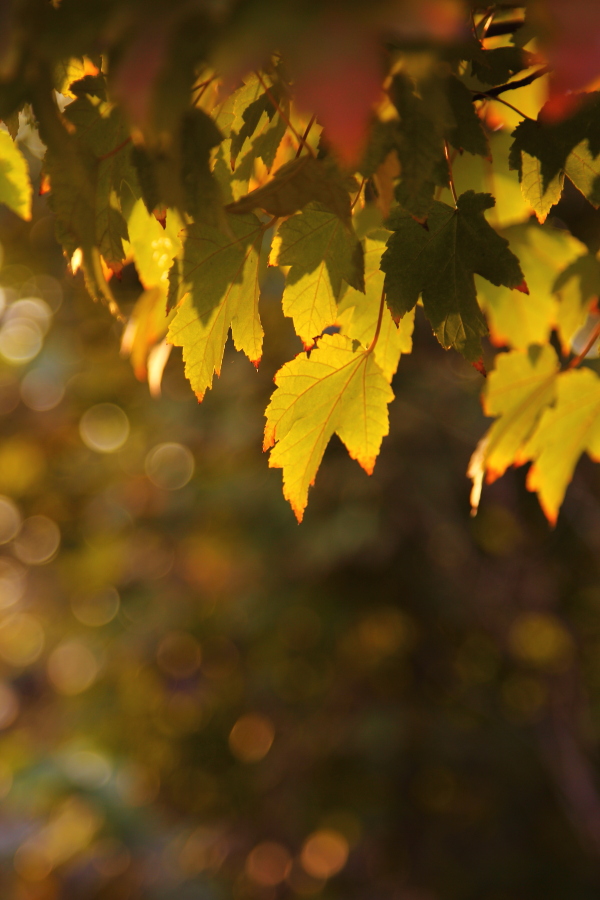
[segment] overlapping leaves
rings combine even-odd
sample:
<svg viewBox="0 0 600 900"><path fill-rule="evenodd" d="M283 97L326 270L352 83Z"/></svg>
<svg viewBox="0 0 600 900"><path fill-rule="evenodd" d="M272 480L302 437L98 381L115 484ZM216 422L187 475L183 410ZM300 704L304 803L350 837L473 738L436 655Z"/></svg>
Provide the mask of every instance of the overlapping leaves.
<svg viewBox="0 0 600 900"><path fill-rule="evenodd" d="M265 446L271 448L270 465L283 469L284 493L300 520L329 439L337 433L352 455L370 473L388 428L387 407L400 357L411 350L416 305L420 302L442 347L457 350L482 371L482 340L490 327L492 343L510 348L499 355L485 391L485 410L496 419L473 457L471 468L478 490L513 464L531 462L527 485L538 492L548 518L554 519L580 453L599 453L600 382L593 371L561 370L550 340L554 334L564 355L586 349L600 288L600 265L594 253L561 228L527 222L532 209L542 224L561 195L567 177L594 206L600 203L600 103L595 92L571 98L568 115L559 121L540 103L523 114L501 94L534 83L544 71L530 72L538 59L522 49L527 39L488 45L486 19L477 17L471 37L419 59L390 48L386 97L377 97L375 82L361 98L347 148L340 145L342 113L326 109L335 80L323 72L329 99L315 98L314 110L296 104L308 95L298 63L278 53L260 71L243 75L230 95L206 59L195 63L184 38L176 44L184 55L178 67L170 47L161 73L132 79L129 55L117 61L108 90L101 59L70 58L54 68L54 82L70 101L61 113L47 92L0 93L0 112L14 137L29 99L48 148L44 164L59 236L69 258L81 255L90 293L114 305L109 276L133 261L143 290L132 310L123 342L141 378L155 353L154 380L170 352L165 340L182 348L186 374L200 400L220 372L228 337L257 367L262 355L263 331L258 307L267 261L284 275L282 305L306 351L280 369L267 414ZM0 143L0 200L25 217L31 197L22 183L22 161L7 135ZM186 83L187 96L180 92L171 108L168 86ZM375 116L369 136L364 131L368 105ZM496 118L496 99L510 118Z"/></svg>

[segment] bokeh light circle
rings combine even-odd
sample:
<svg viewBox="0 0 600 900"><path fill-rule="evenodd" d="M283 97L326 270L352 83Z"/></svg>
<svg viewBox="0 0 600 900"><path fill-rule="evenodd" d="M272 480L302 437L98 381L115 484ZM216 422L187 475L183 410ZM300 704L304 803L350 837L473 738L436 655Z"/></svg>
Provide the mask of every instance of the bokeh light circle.
<svg viewBox="0 0 600 900"><path fill-rule="evenodd" d="M9 664L16 667L24 667L30 665L38 659L42 652L45 640L44 630L38 619L27 613L13 613L5 618L0 624L0 657Z"/></svg>
<svg viewBox="0 0 600 900"><path fill-rule="evenodd" d="M26 585L26 570L17 562L6 557L0 557L0 610L8 608L14 605L20 601L24 594Z"/></svg>
<svg viewBox="0 0 600 900"><path fill-rule="evenodd" d="M28 565L42 565L51 561L57 552L60 544L60 530L54 521L43 515L35 515L25 520L17 537L14 542L14 551L17 557L24 563Z"/></svg>
<svg viewBox="0 0 600 900"><path fill-rule="evenodd" d="M4 544L10 541L16 536L20 529L22 520L21 515L15 503L9 498L0 494L0 544Z"/></svg>
<svg viewBox="0 0 600 900"><path fill-rule="evenodd" d="M65 388L62 381L54 377L48 372L41 368L30 370L21 381L20 389L21 397L26 406L37 412L43 412L53 409L60 403L64 396Z"/></svg>
<svg viewBox="0 0 600 900"><path fill-rule="evenodd" d="M191 677L199 668L201 661L201 649L199 644L193 636L183 631L174 631L167 634L160 643L157 652L157 661L160 668L169 676L181 679Z"/></svg>
<svg viewBox="0 0 600 900"><path fill-rule="evenodd" d="M49 679L55 689L61 694L70 695L80 694L89 688L97 678L99 667L97 660L92 652L82 641L75 639L61 643L53 650L48 659L47 668Z"/></svg>
<svg viewBox="0 0 600 900"><path fill-rule="evenodd" d="M89 449L101 453L112 453L117 451L126 443L130 430L129 421L123 410L117 405L110 403L101 403L92 407L85 412L80 421L80 434L83 441Z"/></svg>
<svg viewBox="0 0 600 900"><path fill-rule="evenodd" d="M265 716L253 713L249 713L240 717L232 728L229 737L229 746L232 753L239 761L246 763L253 763L262 760L270 750L275 736L275 730L271 721Z"/></svg>
<svg viewBox="0 0 600 900"><path fill-rule="evenodd" d="M20 705L18 696L12 687L4 682L0 682L0 730L4 730L12 725L18 716Z"/></svg>
<svg viewBox="0 0 600 900"><path fill-rule="evenodd" d="M291 869L292 861L289 851L281 844L270 841L266 841L257 845L249 854L246 860L245 867L246 874L251 881L263 887L274 887L284 881Z"/></svg>
<svg viewBox="0 0 600 900"><path fill-rule="evenodd" d="M36 297L27 297L14 301L7 309L5 315L5 321L9 322L16 319L33 321L38 325L43 335L47 333L52 320L52 311L45 301Z"/></svg>
<svg viewBox="0 0 600 900"><path fill-rule="evenodd" d="M345 837L337 831L332 829L321 829L310 835L306 840L302 849L300 858L303 867L308 874L318 879L327 879L339 872L345 865L349 854L349 845Z"/></svg>
<svg viewBox="0 0 600 900"><path fill-rule="evenodd" d="M194 473L195 465L194 458L190 450L184 445L177 443L163 443L156 446L147 454L145 462L145 470L148 477L155 486L167 490L179 490L189 483Z"/></svg>
<svg viewBox="0 0 600 900"><path fill-rule="evenodd" d="M0 329L0 353L6 361L15 365L25 364L35 358L41 350L43 342L43 333L38 323L34 320L18 318L14 318L5 322Z"/></svg>
<svg viewBox="0 0 600 900"><path fill-rule="evenodd" d="M118 612L120 604L119 592L113 586L108 586L91 594L79 595L71 599L71 605L74 616L83 624L92 627L100 627L107 624L114 619Z"/></svg>

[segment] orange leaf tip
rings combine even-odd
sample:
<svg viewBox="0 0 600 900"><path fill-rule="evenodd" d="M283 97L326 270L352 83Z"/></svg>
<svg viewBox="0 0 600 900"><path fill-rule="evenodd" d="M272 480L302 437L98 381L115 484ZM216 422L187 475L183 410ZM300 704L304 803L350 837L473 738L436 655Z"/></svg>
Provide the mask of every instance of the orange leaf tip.
<svg viewBox="0 0 600 900"><path fill-rule="evenodd" d="M482 357L476 361L471 362L472 367L482 375L483 377L487 377L487 372Z"/></svg>
<svg viewBox="0 0 600 900"><path fill-rule="evenodd" d="M522 293L529 295L530 293L528 286L525 279L523 279L514 289Z"/></svg>

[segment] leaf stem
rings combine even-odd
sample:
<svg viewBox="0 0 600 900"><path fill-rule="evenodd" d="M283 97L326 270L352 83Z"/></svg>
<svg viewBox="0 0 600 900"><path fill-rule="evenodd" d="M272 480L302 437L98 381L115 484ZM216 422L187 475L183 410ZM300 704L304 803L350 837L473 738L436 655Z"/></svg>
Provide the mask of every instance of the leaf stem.
<svg viewBox="0 0 600 900"><path fill-rule="evenodd" d="M600 337L600 320L596 325L591 334L582 351L575 357L571 360L567 367L567 370L577 367L584 359Z"/></svg>
<svg viewBox="0 0 600 900"><path fill-rule="evenodd" d="M353 211L357 203L359 198L367 179L365 175L362 180L355 197L351 205L351 211Z"/></svg>
<svg viewBox="0 0 600 900"><path fill-rule="evenodd" d="M302 152L303 146L307 146L307 140L313 125L316 120L316 115L313 115L308 123L304 132L301 138L301 142L298 148L295 158L298 158Z"/></svg>
<svg viewBox="0 0 600 900"><path fill-rule="evenodd" d="M316 157L313 149L307 142L306 138L300 135L297 130L292 124L289 117L284 112L279 104L267 86L259 71L254 71L267 96L278 114L296 138L300 145L299 150L304 146L309 152L311 156Z"/></svg>
<svg viewBox="0 0 600 900"><path fill-rule="evenodd" d="M457 207L458 199L457 193L454 181L452 167L452 162L450 156L448 141L446 139L444 142L444 153L447 163L448 167L449 183L455 207Z"/></svg>
<svg viewBox="0 0 600 900"><path fill-rule="evenodd" d="M374 349L378 341L381 329L386 296L384 287L382 290L378 319L374 336L366 352L366 355L370 354Z"/></svg>
<svg viewBox="0 0 600 900"><path fill-rule="evenodd" d="M509 91L521 88L529 85L539 78L549 73L552 69L548 66L544 66L529 75L517 80L505 83L505 84L490 88L488 91L482 91L474 92L474 100L487 98L494 99L498 99L499 94Z"/></svg>
<svg viewBox="0 0 600 900"><path fill-rule="evenodd" d="M502 98L498 96L493 96L488 98L486 95L486 99L492 100L500 103L507 107L513 111L523 119L527 119L531 121L535 121L534 119L507 101Z"/></svg>
<svg viewBox="0 0 600 900"><path fill-rule="evenodd" d="M117 146L102 156L98 158L98 162L103 161L115 155L132 141L131 136L129 136Z"/></svg>

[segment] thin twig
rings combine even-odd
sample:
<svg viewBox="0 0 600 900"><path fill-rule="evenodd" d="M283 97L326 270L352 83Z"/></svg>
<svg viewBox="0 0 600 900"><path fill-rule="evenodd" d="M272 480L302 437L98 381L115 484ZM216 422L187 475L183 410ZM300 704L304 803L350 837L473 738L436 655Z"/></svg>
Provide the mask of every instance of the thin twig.
<svg viewBox="0 0 600 900"><path fill-rule="evenodd" d="M544 66L529 75L517 80L505 83L505 84L490 88L488 91L479 92L475 92L473 100L488 98L497 99L500 94L513 90L528 86L541 77L549 73L551 70L549 66Z"/></svg>
<svg viewBox="0 0 600 900"><path fill-rule="evenodd" d="M300 147L305 146L309 152L311 156L315 157L314 150L298 132L292 124L288 116L283 111L264 81L258 70L255 73L267 96L278 114L299 142Z"/></svg>
<svg viewBox="0 0 600 900"><path fill-rule="evenodd" d="M453 176L452 165L449 149L448 141L446 139L444 142L444 152L448 167L449 183L455 207L457 208L458 198Z"/></svg>
<svg viewBox="0 0 600 900"><path fill-rule="evenodd" d="M600 320L593 330L591 335L583 349L578 355L571 360L567 367L567 370L577 367L585 358L600 337Z"/></svg>
<svg viewBox="0 0 600 900"><path fill-rule="evenodd" d="M213 82L217 77L214 75L208 79L196 86L193 90L199 92L197 96L192 101L194 106L197 106L200 101L204 95L208 88Z"/></svg>
<svg viewBox="0 0 600 900"><path fill-rule="evenodd" d="M313 125L316 119L316 115L313 115L308 123L304 132L301 139L301 142L298 148L295 158L298 158L302 152L303 146L307 146L307 140Z"/></svg>
<svg viewBox="0 0 600 900"><path fill-rule="evenodd" d="M378 317L375 333L373 338L366 352L366 355L370 354L374 349L377 343L381 329L386 295L384 286L382 292Z"/></svg>

